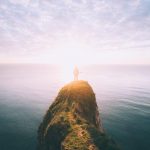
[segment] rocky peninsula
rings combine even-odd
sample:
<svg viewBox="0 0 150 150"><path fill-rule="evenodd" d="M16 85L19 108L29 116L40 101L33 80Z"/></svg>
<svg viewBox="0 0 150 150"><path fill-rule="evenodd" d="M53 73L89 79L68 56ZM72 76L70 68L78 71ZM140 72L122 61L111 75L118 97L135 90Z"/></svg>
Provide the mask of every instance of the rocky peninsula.
<svg viewBox="0 0 150 150"><path fill-rule="evenodd" d="M98 109L94 92L90 85L85 81L73 81L62 88L58 94L58 95L46 113L42 122L38 130L38 141L37 150L119 150L117 145L105 132L103 128L102 123Z"/></svg>

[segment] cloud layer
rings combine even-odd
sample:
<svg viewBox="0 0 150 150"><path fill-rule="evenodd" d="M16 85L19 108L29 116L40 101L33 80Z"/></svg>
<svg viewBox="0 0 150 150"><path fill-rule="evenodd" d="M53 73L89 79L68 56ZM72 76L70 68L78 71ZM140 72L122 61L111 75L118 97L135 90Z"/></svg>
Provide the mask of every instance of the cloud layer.
<svg viewBox="0 0 150 150"><path fill-rule="evenodd" d="M86 54L86 64L91 56L95 57L88 63L150 63L150 1L148 0L105 0L31 0L0 0L0 58L1 62L46 62L55 63L56 58L61 58L61 61L67 57L71 57L72 53L75 54L74 50L78 53L76 57L82 57Z"/></svg>

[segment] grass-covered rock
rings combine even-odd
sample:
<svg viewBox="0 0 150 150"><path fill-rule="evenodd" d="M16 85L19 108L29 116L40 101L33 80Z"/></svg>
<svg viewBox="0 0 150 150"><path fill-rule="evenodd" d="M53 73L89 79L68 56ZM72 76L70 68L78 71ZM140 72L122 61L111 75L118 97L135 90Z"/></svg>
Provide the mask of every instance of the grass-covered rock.
<svg viewBox="0 0 150 150"><path fill-rule="evenodd" d="M105 134L102 126L98 109L96 102L95 95L91 87L87 82L83 81L74 81L67 85L62 88L59 93L55 100L48 110L39 128L38 133L38 150L118 150L116 143L109 137Z"/></svg>

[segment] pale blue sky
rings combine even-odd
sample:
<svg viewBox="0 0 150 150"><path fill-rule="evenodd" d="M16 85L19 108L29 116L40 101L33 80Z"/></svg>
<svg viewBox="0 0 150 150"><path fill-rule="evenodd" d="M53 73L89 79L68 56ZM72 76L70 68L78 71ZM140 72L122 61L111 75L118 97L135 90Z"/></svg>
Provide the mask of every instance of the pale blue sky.
<svg viewBox="0 0 150 150"><path fill-rule="evenodd" d="M68 63L72 61L87 64L91 64L95 63L102 64L150 64L150 0L0 0L0 62L3 63L56 63L60 63L64 61Z"/></svg>

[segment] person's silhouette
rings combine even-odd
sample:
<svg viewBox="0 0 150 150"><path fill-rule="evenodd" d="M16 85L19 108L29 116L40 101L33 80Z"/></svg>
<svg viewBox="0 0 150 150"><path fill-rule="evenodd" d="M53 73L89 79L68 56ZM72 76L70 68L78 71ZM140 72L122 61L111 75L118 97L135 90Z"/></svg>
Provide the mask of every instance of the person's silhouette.
<svg viewBox="0 0 150 150"><path fill-rule="evenodd" d="M79 71L77 67L75 67L73 72L74 76L74 81L77 81L78 79Z"/></svg>

